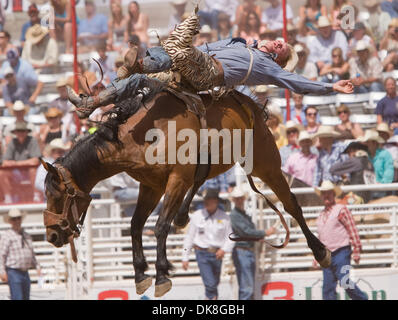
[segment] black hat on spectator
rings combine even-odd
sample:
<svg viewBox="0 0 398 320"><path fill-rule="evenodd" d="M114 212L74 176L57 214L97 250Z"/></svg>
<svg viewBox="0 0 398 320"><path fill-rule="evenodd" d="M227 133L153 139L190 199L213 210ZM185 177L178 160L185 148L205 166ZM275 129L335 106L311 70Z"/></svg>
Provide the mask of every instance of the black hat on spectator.
<svg viewBox="0 0 398 320"><path fill-rule="evenodd" d="M8 50L6 54L7 60L17 60L19 57L18 51L16 49L12 48Z"/></svg>
<svg viewBox="0 0 398 320"><path fill-rule="evenodd" d="M212 199L216 199L220 201L223 199L219 198L219 190L217 189L208 189L204 192L205 194L203 199L205 200Z"/></svg>
<svg viewBox="0 0 398 320"><path fill-rule="evenodd" d="M356 22L354 28L354 30L362 30L366 29L366 27L364 23L362 22Z"/></svg>
<svg viewBox="0 0 398 320"><path fill-rule="evenodd" d="M362 150L368 152L368 150L367 146L359 142L355 141L354 141L350 143L349 143L347 147L345 149L343 153L347 153L350 150Z"/></svg>

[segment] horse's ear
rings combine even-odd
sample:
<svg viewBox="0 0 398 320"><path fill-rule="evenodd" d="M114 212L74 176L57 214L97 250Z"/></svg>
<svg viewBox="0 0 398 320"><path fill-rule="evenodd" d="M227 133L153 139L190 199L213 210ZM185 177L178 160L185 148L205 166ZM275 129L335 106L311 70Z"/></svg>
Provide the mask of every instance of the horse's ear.
<svg viewBox="0 0 398 320"><path fill-rule="evenodd" d="M46 171L49 172L50 168L49 170L49 166L50 166L52 165L46 162L41 158L39 158L40 161Z"/></svg>
<svg viewBox="0 0 398 320"><path fill-rule="evenodd" d="M53 177L59 178L59 175L57 170L54 166L47 162L46 162L40 158L40 160L43 166L48 173L51 173L55 176Z"/></svg>

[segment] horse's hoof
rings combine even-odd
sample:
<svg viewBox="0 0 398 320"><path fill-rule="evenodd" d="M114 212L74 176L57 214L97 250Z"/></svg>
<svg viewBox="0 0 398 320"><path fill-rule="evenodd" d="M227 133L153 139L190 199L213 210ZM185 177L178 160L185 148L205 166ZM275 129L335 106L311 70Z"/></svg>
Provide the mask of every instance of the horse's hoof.
<svg viewBox="0 0 398 320"><path fill-rule="evenodd" d="M329 250L325 248L326 252L326 254L324 258L320 261L319 262L319 263L322 268L326 268L330 267L331 263L331 254L330 250Z"/></svg>
<svg viewBox="0 0 398 320"><path fill-rule="evenodd" d="M185 221L179 221L173 220L173 224L176 228L181 229L185 228L189 222L190 220L189 216Z"/></svg>
<svg viewBox="0 0 398 320"><path fill-rule="evenodd" d="M165 282L158 285L155 285L155 297L161 297L169 291L171 290L172 284L171 280L167 279Z"/></svg>
<svg viewBox="0 0 398 320"><path fill-rule="evenodd" d="M152 284L152 277L149 277L148 275L148 277L141 281L142 282L136 283L136 292L138 295L142 295Z"/></svg>

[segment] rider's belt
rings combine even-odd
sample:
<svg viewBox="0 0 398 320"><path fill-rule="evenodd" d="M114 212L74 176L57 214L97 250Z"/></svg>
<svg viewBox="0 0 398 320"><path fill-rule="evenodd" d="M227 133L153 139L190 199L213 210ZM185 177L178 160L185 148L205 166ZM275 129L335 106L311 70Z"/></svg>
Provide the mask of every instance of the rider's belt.
<svg viewBox="0 0 398 320"><path fill-rule="evenodd" d="M194 245L194 249L196 250L205 251L212 253L216 253L219 249L219 247L215 247L203 248L196 245Z"/></svg>

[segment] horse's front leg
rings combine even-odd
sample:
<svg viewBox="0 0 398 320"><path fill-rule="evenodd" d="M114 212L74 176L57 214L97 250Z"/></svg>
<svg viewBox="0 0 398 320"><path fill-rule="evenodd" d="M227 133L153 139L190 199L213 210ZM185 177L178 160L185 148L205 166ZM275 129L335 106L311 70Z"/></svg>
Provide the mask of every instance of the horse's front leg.
<svg viewBox="0 0 398 320"><path fill-rule="evenodd" d="M148 217L155 208L159 201L162 195L162 191L158 191L146 186L141 183L136 208L132 219L131 220L131 233L133 256L133 264L135 271L136 292L140 295L144 293L152 284L152 278L148 275L144 274L148 267L143 251L142 242L142 234L143 228Z"/></svg>
<svg viewBox="0 0 398 320"><path fill-rule="evenodd" d="M155 293L155 297L160 297L162 296L171 289L172 285L171 281L167 277L172 266L167 259L166 246L166 242L172 221L181 205L185 195L189 187L190 183L186 181L179 175L175 174L170 176L167 186L164 199L162 212L160 214L155 227L155 235L157 239L157 251L156 272Z"/></svg>

